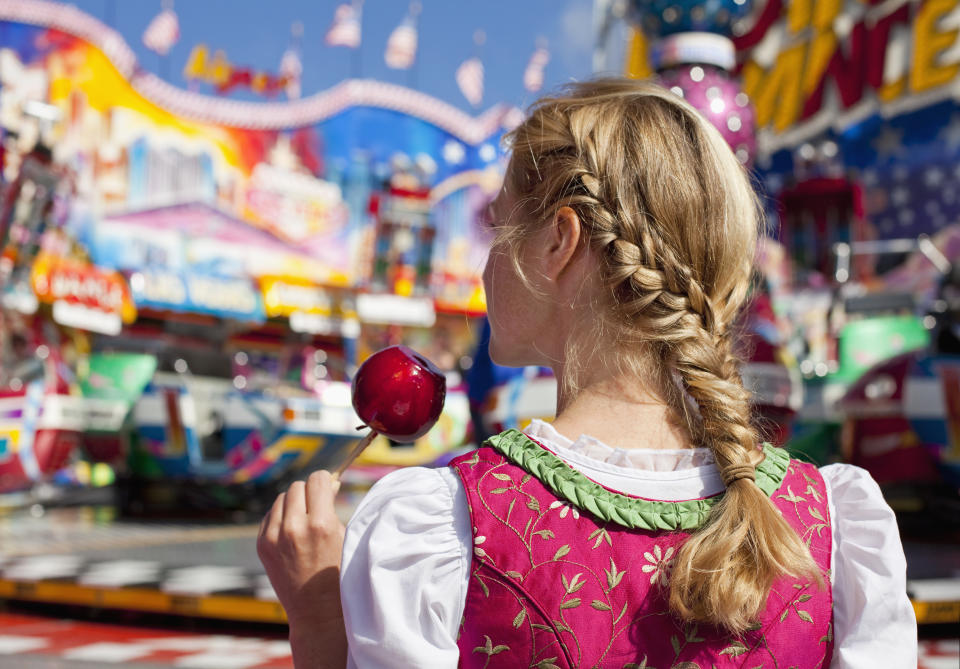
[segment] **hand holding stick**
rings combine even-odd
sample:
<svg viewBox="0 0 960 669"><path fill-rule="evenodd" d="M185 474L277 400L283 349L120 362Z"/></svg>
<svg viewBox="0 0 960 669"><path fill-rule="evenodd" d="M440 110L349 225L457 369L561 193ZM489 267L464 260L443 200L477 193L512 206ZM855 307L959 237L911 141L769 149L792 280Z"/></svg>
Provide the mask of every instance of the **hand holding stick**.
<svg viewBox="0 0 960 669"><path fill-rule="evenodd" d="M345 666L347 643L340 602L339 573L345 528L336 515L334 499L339 487L339 477L379 433L398 442L412 442L424 434L434 425L442 410L445 397L445 377L427 360L406 347L394 346L373 354L359 369L353 381L353 407L371 431L356 443L333 473L322 470L313 472L306 481L295 481L285 493L280 494L261 524L257 550L272 585L288 616L294 660L298 666Z"/></svg>
<svg viewBox="0 0 960 669"><path fill-rule="evenodd" d="M333 478L339 480L341 475L355 460L360 454L379 434L372 430L359 441L358 441L348 453L346 458L339 464L333 472Z"/></svg>

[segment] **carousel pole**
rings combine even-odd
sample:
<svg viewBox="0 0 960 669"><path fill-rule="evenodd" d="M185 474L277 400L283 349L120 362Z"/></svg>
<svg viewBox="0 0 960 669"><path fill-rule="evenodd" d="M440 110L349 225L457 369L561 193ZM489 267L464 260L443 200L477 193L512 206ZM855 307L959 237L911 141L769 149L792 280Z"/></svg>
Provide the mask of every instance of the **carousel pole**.
<svg viewBox="0 0 960 669"><path fill-rule="evenodd" d="M362 38L363 32L362 28L363 20L363 8L364 0L354 0L354 5L356 13L357 21L360 26L360 33L361 37L360 42L353 50L351 71L352 69L352 78L357 79L362 78L362 53L361 51L363 42Z"/></svg>
<svg viewBox="0 0 960 669"><path fill-rule="evenodd" d="M116 30L116 0L105 0L105 8L104 12L105 18L105 23L112 28Z"/></svg>
<svg viewBox="0 0 960 669"><path fill-rule="evenodd" d="M408 83L409 87L416 90L418 88L420 61L419 54L420 48L419 42L413 56L414 60L408 71ZM420 15L422 11L422 4L419 0L415 0L411 4L409 9L410 15L413 21L413 28L417 37L418 43L420 38Z"/></svg>

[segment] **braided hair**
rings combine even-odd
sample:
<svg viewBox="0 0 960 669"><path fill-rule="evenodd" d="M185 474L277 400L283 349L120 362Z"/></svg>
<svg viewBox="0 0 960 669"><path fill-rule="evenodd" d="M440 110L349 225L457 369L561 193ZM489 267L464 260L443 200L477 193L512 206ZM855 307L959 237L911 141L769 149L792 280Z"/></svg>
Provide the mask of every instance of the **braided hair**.
<svg viewBox="0 0 960 669"><path fill-rule="evenodd" d="M598 256L604 299L579 342L569 341L562 383L571 390L578 386L577 345L600 341L603 355L622 371L629 370L650 381L694 443L711 448L727 489L706 523L687 540L678 554L670 581L670 609L680 618L720 625L735 633L746 631L764 607L774 579L783 574L806 575L822 584L822 577L807 548L754 481L754 468L763 458L733 344L733 322L748 292L759 225L759 207L746 173L715 128L679 96L650 83L611 79L573 84L557 96L542 99L533 106L527 119L507 136L512 156L505 183L526 214L497 232L513 251L514 265L520 271L518 249L564 205L578 214L589 243Z"/></svg>

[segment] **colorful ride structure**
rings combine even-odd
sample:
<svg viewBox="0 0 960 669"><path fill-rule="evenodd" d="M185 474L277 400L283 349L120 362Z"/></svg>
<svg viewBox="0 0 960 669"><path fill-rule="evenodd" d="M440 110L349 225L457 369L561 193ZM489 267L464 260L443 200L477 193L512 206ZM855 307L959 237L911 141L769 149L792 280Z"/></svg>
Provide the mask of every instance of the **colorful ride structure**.
<svg viewBox="0 0 960 669"><path fill-rule="evenodd" d="M450 373L448 408L435 430L409 448L374 443L368 463L428 462L468 438L469 408L458 382L472 344L474 318L485 311L479 272L489 243L480 216L501 181L500 135L517 120L517 110L497 105L475 118L418 91L373 80L348 80L323 93L287 102L251 103L205 96L176 88L138 67L132 51L115 31L70 5L30 0L0 4L0 126L3 184L0 241L0 491L25 487L53 472L80 443L87 458L114 463L126 491L163 497L165 486L209 497L212 504L238 505L313 467L331 463L357 436L358 421L349 404L349 380L359 361L386 344L409 343Z"/></svg>
<svg viewBox="0 0 960 669"><path fill-rule="evenodd" d="M960 71L957 32L951 27L960 15L960 2L813 2L789 0L683 1L631 0L626 18L634 31L627 57L628 76L655 76L710 117L756 175L769 225L757 264L770 308L765 318L751 319L755 369L768 369L757 356L779 360L770 379L758 379L746 365L743 378L754 390L760 414L767 414L791 450L822 463L845 459L867 467L901 509L956 504L958 457L953 435L955 357L960 347L950 349L954 263L960 255L960 173L955 168L960 155L960 111L954 93ZM920 494L925 487L939 490L934 496Z"/></svg>

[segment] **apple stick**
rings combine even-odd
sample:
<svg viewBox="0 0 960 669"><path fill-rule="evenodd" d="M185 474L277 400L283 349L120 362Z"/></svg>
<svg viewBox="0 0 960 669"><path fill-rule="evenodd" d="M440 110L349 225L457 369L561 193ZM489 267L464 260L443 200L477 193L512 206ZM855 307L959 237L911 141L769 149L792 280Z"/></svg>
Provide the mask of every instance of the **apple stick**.
<svg viewBox="0 0 960 669"><path fill-rule="evenodd" d="M339 480L341 475L369 445L378 434L375 430L371 430L368 434L363 437L348 454L346 458L338 465L333 474L334 480Z"/></svg>

